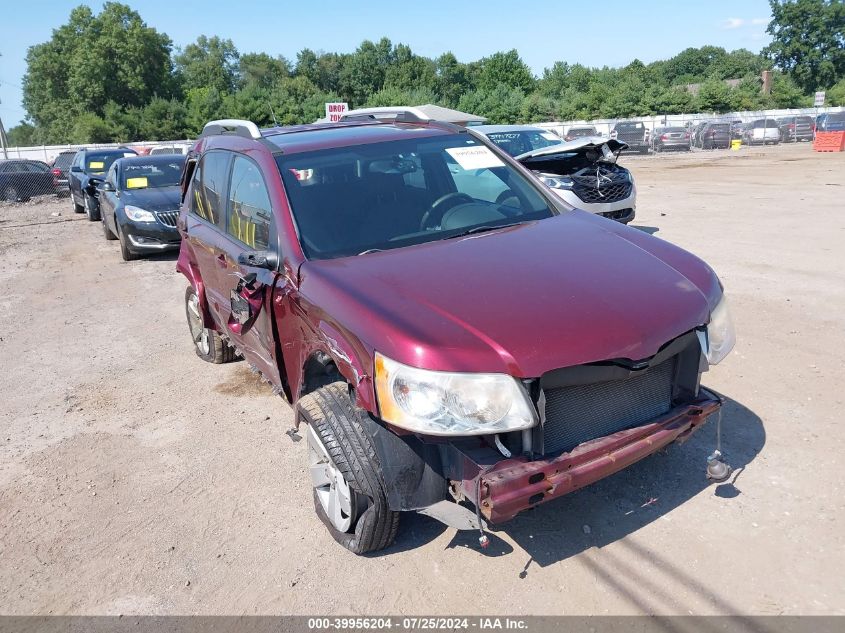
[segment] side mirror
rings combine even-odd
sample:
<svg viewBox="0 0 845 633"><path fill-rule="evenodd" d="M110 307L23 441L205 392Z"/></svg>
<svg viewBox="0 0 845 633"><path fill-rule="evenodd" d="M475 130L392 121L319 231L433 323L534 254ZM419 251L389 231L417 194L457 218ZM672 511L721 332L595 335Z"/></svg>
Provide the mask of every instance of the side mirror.
<svg viewBox="0 0 845 633"><path fill-rule="evenodd" d="M113 192L115 191L115 187L109 182L108 181L104 181L99 187L103 192Z"/></svg>
<svg viewBox="0 0 845 633"><path fill-rule="evenodd" d="M271 270L277 270L279 262L278 257L273 251L248 251L238 254L238 264L246 266Z"/></svg>
<svg viewBox="0 0 845 633"><path fill-rule="evenodd" d="M77 165L73 165L70 170L71 172L78 173L82 173L82 171L83 171L81 167Z"/></svg>

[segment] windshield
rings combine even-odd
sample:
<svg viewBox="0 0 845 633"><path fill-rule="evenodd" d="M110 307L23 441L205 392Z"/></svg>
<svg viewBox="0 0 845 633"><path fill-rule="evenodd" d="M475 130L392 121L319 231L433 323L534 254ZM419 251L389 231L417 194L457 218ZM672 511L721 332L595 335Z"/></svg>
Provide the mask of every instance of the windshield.
<svg viewBox="0 0 845 633"><path fill-rule="evenodd" d="M553 133L544 131L534 130L526 130L522 131L494 132L485 135L503 150L512 156L518 156L527 152L555 145L561 144L563 140Z"/></svg>
<svg viewBox="0 0 845 633"><path fill-rule="evenodd" d="M158 160L139 163L134 162L122 166L121 189L137 189L171 187L179 184L184 161L181 157L174 156L171 160Z"/></svg>
<svg viewBox="0 0 845 633"><path fill-rule="evenodd" d="M90 153L85 156L84 171L89 174L103 174L108 171L112 164L119 159L128 156L136 156L134 152L128 151L124 153Z"/></svg>
<svg viewBox="0 0 845 633"><path fill-rule="evenodd" d="M321 259L362 254L368 251L390 249L457 236L472 229L495 227L550 217L557 212L539 189L482 143L466 134L443 136L376 143L278 156L277 160L304 251L309 258Z"/></svg>

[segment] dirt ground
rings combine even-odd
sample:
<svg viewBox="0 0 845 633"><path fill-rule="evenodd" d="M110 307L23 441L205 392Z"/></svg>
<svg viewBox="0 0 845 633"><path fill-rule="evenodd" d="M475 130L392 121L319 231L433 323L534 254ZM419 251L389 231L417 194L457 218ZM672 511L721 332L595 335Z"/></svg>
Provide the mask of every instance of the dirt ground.
<svg viewBox="0 0 845 633"><path fill-rule="evenodd" d="M598 484L524 514L495 532L490 550L480 551L475 533L459 533L423 516L405 515L397 544L379 555L358 558L337 546L314 514L305 465L305 445L284 434L293 422L290 407L254 378L243 362L219 367L203 363L194 354L182 309L185 283L169 257L123 264L115 242L105 242L99 226L73 214L68 200L0 207L0 598L0 613L14 614L845 614L845 491L842 484L845 311L845 154L817 154L805 145L627 158L639 188L638 227L701 255L718 272L730 296L738 334L736 351L703 381L727 396L723 447L737 474L727 485L707 485L704 460L715 444L712 423L685 445L672 447Z"/></svg>

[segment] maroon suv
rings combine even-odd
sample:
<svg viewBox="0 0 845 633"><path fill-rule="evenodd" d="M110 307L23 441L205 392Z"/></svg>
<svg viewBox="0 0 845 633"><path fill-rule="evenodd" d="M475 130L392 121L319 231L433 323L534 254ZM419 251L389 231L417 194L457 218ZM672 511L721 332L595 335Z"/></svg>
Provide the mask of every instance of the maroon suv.
<svg viewBox="0 0 845 633"><path fill-rule="evenodd" d="M316 512L338 542L357 553L385 548L396 536L400 511L420 511L457 527L479 529L601 479L692 433L720 408L721 398L700 386L700 373L726 356L735 340L720 281L704 262L673 245L632 228L569 207L522 166L472 130L429 120L410 112L376 111L354 112L339 123L260 129L250 122L229 120L210 122L188 157L183 177L182 240L177 269L187 277L186 314L198 356L218 364L241 356L295 406L296 424L304 423Z"/></svg>

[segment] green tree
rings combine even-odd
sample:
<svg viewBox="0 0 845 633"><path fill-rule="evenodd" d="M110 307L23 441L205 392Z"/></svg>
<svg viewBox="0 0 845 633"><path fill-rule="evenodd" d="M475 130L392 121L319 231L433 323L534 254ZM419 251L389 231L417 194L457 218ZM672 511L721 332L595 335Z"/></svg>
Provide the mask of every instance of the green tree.
<svg viewBox="0 0 845 633"><path fill-rule="evenodd" d="M394 50L392 63L385 72L385 86L398 88L402 90L426 90L433 91L436 83L436 65L432 60L414 54L410 48L403 44L398 44Z"/></svg>
<svg viewBox="0 0 845 633"><path fill-rule="evenodd" d="M30 47L27 53L27 70L23 79L23 103L29 117L37 127L45 129L52 141L68 141L73 134L77 139L86 126L95 129L92 118L87 116L85 125L71 124L75 117L84 114L102 115L106 104L112 101L128 107L144 105L155 95L170 97L175 89L170 56L171 42L167 36L146 25L138 13L127 6L116 2L107 2L97 16L86 5L72 9L68 22L53 31L51 38L47 42Z"/></svg>
<svg viewBox="0 0 845 633"><path fill-rule="evenodd" d="M801 89L806 93L831 86L845 75L845 3L841 0L769 0L773 17L766 30L774 39L763 51L777 67L787 72Z"/></svg>
<svg viewBox="0 0 845 633"><path fill-rule="evenodd" d="M489 124L513 124L520 121L522 104L525 97L523 91L517 88L512 88L501 84L490 90L480 89L464 94L459 101L458 109L462 111L487 117Z"/></svg>
<svg viewBox="0 0 845 633"><path fill-rule="evenodd" d="M509 51L495 53L489 57L482 59L480 63L480 71L477 81L477 85L479 89L488 91L496 89L500 84L513 89L519 89L526 93L533 91L536 85L536 81L530 69L520 57L515 48Z"/></svg>
<svg viewBox="0 0 845 633"><path fill-rule="evenodd" d="M727 112L732 109L731 90L725 82L717 78L713 77L700 84L699 91L697 97L698 108L703 112Z"/></svg>
<svg viewBox="0 0 845 633"><path fill-rule="evenodd" d="M15 147L23 147L37 144L36 134L36 130L35 126L25 122L20 123L20 124L10 128L7 133L9 145Z"/></svg>
<svg viewBox="0 0 845 633"><path fill-rule="evenodd" d="M845 106L845 77L826 92L826 99L829 104L835 106Z"/></svg>
<svg viewBox="0 0 845 633"><path fill-rule="evenodd" d="M248 53L240 56L238 86L242 88L252 85L267 89L271 88L284 78L289 77L291 72L291 63L285 58L281 56L274 58L265 53Z"/></svg>
<svg viewBox="0 0 845 633"><path fill-rule="evenodd" d="M438 101L448 107L456 107L461 96L471 88L466 65L459 62L453 53L447 52L438 57L435 61L435 82L434 89L438 97Z"/></svg>
<svg viewBox="0 0 845 633"><path fill-rule="evenodd" d="M201 34L196 42L188 45L180 52L174 56L177 71L185 90L189 90L197 88L212 88L221 93L228 93L234 90L237 78L239 54L232 41L214 36L209 38Z"/></svg>
<svg viewBox="0 0 845 633"><path fill-rule="evenodd" d="M188 136L194 136L199 134L206 123L211 120L221 118L223 114L223 94L215 88L204 87L189 89L186 93L186 107L187 111L186 122Z"/></svg>
<svg viewBox="0 0 845 633"><path fill-rule="evenodd" d="M345 100L356 106L364 103L369 95L382 89L385 84L386 69L394 62L394 51L389 38L382 38L377 44L365 39L354 53L344 58L343 66L340 71L340 82L339 89Z"/></svg>
<svg viewBox="0 0 845 633"><path fill-rule="evenodd" d="M141 111L139 130L140 137L146 140L158 140L163 141L186 139L188 126L187 124L188 110L182 102L174 99L168 100L160 98L154 98Z"/></svg>

